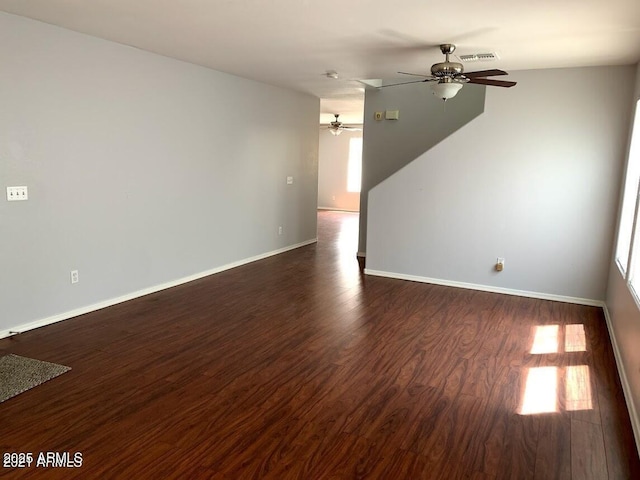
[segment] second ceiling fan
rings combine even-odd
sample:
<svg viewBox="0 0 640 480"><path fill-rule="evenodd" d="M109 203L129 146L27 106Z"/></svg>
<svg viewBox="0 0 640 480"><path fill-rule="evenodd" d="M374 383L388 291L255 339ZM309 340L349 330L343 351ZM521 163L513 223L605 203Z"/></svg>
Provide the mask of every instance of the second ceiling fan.
<svg viewBox="0 0 640 480"><path fill-rule="evenodd" d="M426 75L403 72L397 72L401 74L424 77L424 79L409 82L405 82L382 86L385 87L424 82L433 82L432 89L434 94L445 101L455 96L465 83L481 84L490 86L509 87L515 86L517 82L491 79L486 77L505 75L509 74L502 70L494 69L472 72L464 72L464 66L460 63L450 61L450 56L455 50L455 45L451 44L440 44L440 50L445 56L445 61L434 64L431 68L431 75Z"/></svg>
<svg viewBox="0 0 640 480"><path fill-rule="evenodd" d="M361 128L351 127L343 125L339 120L339 114L334 114L335 120L329 124L328 128L331 133L336 136L341 134L344 130L355 131L361 131Z"/></svg>

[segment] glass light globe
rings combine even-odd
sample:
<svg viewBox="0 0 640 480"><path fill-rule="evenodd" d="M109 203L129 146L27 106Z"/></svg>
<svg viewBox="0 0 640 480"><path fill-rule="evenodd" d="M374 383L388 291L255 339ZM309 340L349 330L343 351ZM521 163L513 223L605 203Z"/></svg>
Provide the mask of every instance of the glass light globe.
<svg viewBox="0 0 640 480"><path fill-rule="evenodd" d="M461 83L450 81L438 81L440 82L431 85L432 93L445 101L449 99L454 97L463 86Z"/></svg>

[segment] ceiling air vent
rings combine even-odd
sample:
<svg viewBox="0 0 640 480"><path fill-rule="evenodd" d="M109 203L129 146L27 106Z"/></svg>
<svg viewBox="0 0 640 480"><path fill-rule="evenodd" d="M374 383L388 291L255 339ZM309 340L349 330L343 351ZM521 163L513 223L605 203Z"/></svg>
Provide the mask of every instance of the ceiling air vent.
<svg viewBox="0 0 640 480"><path fill-rule="evenodd" d="M464 55L459 55L457 56L460 61L465 63L481 61L491 61L499 59L498 55L492 51L488 53L483 53Z"/></svg>

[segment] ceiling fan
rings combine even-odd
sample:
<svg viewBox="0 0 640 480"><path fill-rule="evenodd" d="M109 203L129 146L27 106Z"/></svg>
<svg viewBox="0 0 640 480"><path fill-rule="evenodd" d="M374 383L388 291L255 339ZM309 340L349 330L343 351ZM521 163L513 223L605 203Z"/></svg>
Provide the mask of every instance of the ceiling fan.
<svg viewBox="0 0 640 480"><path fill-rule="evenodd" d="M328 128L331 133L336 136L341 134L343 130L356 131L360 131L363 129L359 128L345 126L338 120L339 114L334 114L335 120L331 122Z"/></svg>
<svg viewBox="0 0 640 480"><path fill-rule="evenodd" d="M465 83L481 84L490 86L509 87L516 85L516 82L491 79L486 77L502 75L509 75L504 70L495 69L464 73L464 66L460 63L450 61L449 57L455 50L456 46L452 44L440 44L440 50L445 56L445 61L432 65L431 70L431 75L426 75L403 72L397 72L401 74L425 77L423 80L419 80L388 85L382 85L386 87L423 82L434 82L431 87L434 95L445 101L455 96Z"/></svg>

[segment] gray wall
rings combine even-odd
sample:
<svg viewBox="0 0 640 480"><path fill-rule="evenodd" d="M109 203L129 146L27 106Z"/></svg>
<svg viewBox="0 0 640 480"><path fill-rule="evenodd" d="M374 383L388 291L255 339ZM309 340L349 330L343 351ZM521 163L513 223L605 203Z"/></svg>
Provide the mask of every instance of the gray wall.
<svg viewBox="0 0 640 480"><path fill-rule="evenodd" d="M348 192L347 187L349 151L350 138L362 138L362 131L344 131L338 136L333 136L326 126L321 126L319 136L319 151L318 174L319 179L318 192L318 207L322 208L355 211L359 211L360 194L356 192Z"/></svg>
<svg viewBox="0 0 640 480"><path fill-rule="evenodd" d="M510 77L519 84L511 89L488 88L484 113L372 190L369 197L367 268L376 271L579 299L604 301L615 225L621 171L625 153L634 71L632 67L601 67L514 72ZM506 258L505 271L497 273L493 269L497 256ZM366 148L376 148L375 140L365 131ZM616 88L602 88L614 82Z"/></svg>
<svg viewBox="0 0 640 480"><path fill-rule="evenodd" d="M614 258L615 253L613 249L610 259L610 271L606 302L614 346L617 354L618 364L627 395L627 402L630 408L631 417L638 445L640 447L640 419L638 415L640 411L640 350L640 309L631 294L622 275L617 267ZM640 98L640 64L637 65L636 72L634 94L627 99L629 106L634 106ZM632 120L635 111L627 115L629 128L628 133L630 140ZM624 146L629 146L627 141Z"/></svg>
<svg viewBox="0 0 640 480"><path fill-rule="evenodd" d="M269 86L15 16L0 13L0 173L3 195L6 185L28 185L30 200L23 202L0 201L0 334L19 326L307 241L316 238L317 167L319 99ZM72 286L68 277L71 269L79 269L80 283ZM286 185L286 176L293 175L294 185Z"/></svg>
<svg viewBox="0 0 640 480"><path fill-rule="evenodd" d="M471 120L482 113L484 107L485 87L474 85L468 85L459 92L454 101L444 102L433 95L428 84L419 83L379 89L367 89L365 96L362 186L360 209L359 252L365 253L367 249L368 194L371 189L425 152ZM389 110L399 110L399 120L374 120L374 113Z"/></svg>

